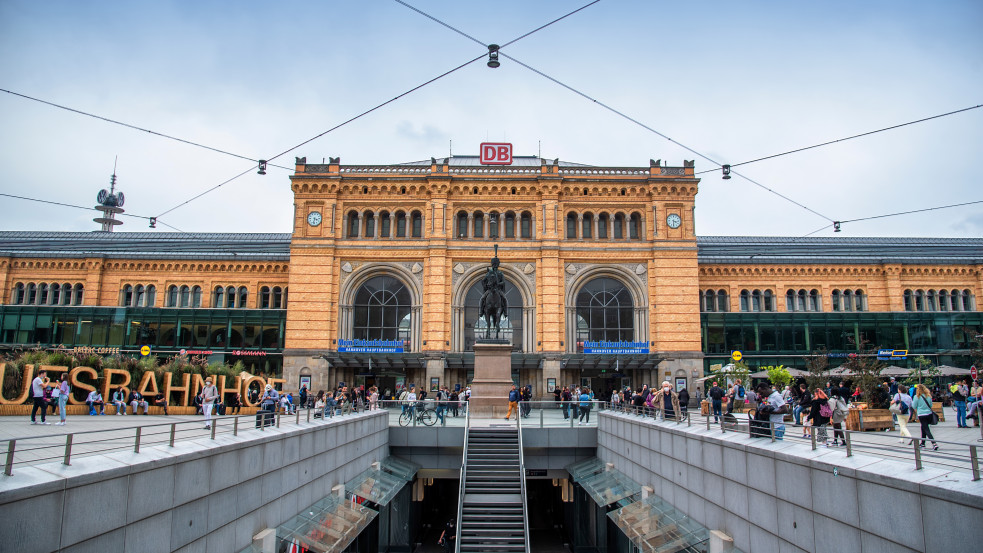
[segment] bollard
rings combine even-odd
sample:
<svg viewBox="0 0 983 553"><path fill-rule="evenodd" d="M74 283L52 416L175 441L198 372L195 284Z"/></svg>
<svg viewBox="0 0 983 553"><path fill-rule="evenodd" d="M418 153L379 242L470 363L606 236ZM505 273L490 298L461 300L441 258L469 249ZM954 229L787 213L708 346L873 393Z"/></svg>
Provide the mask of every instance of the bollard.
<svg viewBox="0 0 983 553"><path fill-rule="evenodd" d="M810 437L812 450L817 450L816 431L815 432L814 430L810 432Z"/></svg>
<svg viewBox="0 0 983 553"><path fill-rule="evenodd" d="M844 442L846 447L846 451L847 457L852 457L852 442L851 435L850 431L844 430Z"/></svg>
<svg viewBox="0 0 983 553"><path fill-rule="evenodd" d="M311 419L311 409L309 408L307 408L306 422L309 423L310 423Z"/></svg>
<svg viewBox="0 0 983 553"><path fill-rule="evenodd" d="M73 438L73 434L69 433L66 437L65 454L64 456L63 465L70 466L70 462L72 449Z"/></svg>
<svg viewBox="0 0 983 553"><path fill-rule="evenodd" d="M12 469L16 440L9 440L8 443L7 454L6 458L4 474L8 476L12 476Z"/></svg>
<svg viewBox="0 0 983 553"><path fill-rule="evenodd" d="M921 439L913 439L916 470L922 470L922 464L920 447Z"/></svg>
<svg viewBox="0 0 983 553"><path fill-rule="evenodd" d="M725 425L724 424L724 420L722 416L720 419L721 432L724 433L726 433Z"/></svg>
<svg viewBox="0 0 983 553"><path fill-rule="evenodd" d="M281 413L277 412L276 417L276 427L279 428L280 428L281 417Z"/></svg>
<svg viewBox="0 0 983 553"><path fill-rule="evenodd" d="M978 446L974 445L970 445L970 453L973 476L973 481L979 481L981 478L981 474L979 465L978 454Z"/></svg>
<svg viewBox="0 0 983 553"><path fill-rule="evenodd" d="M544 426L544 409L540 409L540 428L543 428Z"/></svg>
<svg viewBox="0 0 983 553"><path fill-rule="evenodd" d="M237 437L238 431L238 426L239 416L235 416L234 420L233 435Z"/></svg>
<svg viewBox="0 0 983 553"><path fill-rule="evenodd" d="M769 425L771 441L773 444L776 440L775 431L775 423L770 422L769 420ZM815 445L813 445L813 449L815 449ZM749 427L750 429L750 425L749 423Z"/></svg>
<svg viewBox="0 0 983 553"><path fill-rule="evenodd" d="M142 427L138 426L136 429L135 442L134 449L134 453L139 453L142 430Z"/></svg>
<svg viewBox="0 0 983 553"><path fill-rule="evenodd" d="M705 420L706 420L706 428L708 432L710 429L711 421L710 423L710 418L708 415Z"/></svg>
<svg viewBox="0 0 983 553"><path fill-rule="evenodd" d="M170 447L174 447L176 432L176 423L172 423L171 425L170 432L169 445Z"/></svg>
<svg viewBox="0 0 983 553"><path fill-rule="evenodd" d="M213 440L215 439L217 427L218 419L216 418L210 426L211 428L211 439Z"/></svg>

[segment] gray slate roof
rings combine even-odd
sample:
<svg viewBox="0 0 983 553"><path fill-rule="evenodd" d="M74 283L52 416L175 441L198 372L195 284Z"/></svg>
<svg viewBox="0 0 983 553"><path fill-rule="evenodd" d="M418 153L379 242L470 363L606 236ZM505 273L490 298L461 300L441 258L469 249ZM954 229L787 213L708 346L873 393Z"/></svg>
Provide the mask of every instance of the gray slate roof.
<svg viewBox="0 0 983 553"><path fill-rule="evenodd" d="M449 167L490 167L481 163L478 155L455 155L450 157L436 157L437 164L442 164L445 159L449 160L448 163ZM544 161L546 165L552 165L554 159L541 158L537 156L513 156L513 163L507 167L540 167ZM432 164L430 160L423 160L404 163L394 164L397 166L424 166L428 167ZM594 167L589 165L559 160L559 167Z"/></svg>
<svg viewBox="0 0 983 553"><path fill-rule="evenodd" d="M0 231L0 256L27 257L98 257L129 258L253 260L288 261L291 237L290 233L186 233L164 232L32 232ZM913 264L983 264L983 238L894 238L812 237L808 238L774 237L708 236L697 238L699 262L703 264L764 263L795 263L864 264L890 263Z"/></svg>

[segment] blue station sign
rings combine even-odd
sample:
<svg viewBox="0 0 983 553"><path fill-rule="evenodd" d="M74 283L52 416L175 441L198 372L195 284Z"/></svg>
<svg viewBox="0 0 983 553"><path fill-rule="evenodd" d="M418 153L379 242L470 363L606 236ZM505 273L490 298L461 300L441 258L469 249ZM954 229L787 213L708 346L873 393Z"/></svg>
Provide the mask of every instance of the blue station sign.
<svg viewBox="0 0 983 553"><path fill-rule="evenodd" d="M637 342L619 341L615 342L605 341L584 341L583 353L588 354L645 354L649 353L648 342Z"/></svg>
<svg viewBox="0 0 983 553"><path fill-rule="evenodd" d="M907 350L878 349L877 356L878 360L887 360L906 359L909 350Z"/></svg>
<svg viewBox="0 0 983 553"><path fill-rule="evenodd" d="M339 340L338 347L338 352L349 353L404 353L404 342L400 340L344 340Z"/></svg>

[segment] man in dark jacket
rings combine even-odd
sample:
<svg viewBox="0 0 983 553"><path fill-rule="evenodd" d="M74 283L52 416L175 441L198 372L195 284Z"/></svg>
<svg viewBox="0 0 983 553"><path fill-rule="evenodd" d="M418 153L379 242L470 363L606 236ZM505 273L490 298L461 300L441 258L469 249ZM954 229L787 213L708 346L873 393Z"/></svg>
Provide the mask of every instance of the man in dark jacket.
<svg viewBox="0 0 983 553"><path fill-rule="evenodd" d="M515 385L512 385L511 390L508 396L508 411L505 419L509 420L514 410L518 419L519 414L518 403L520 399L520 394L517 390Z"/></svg>
<svg viewBox="0 0 983 553"><path fill-rule="evenodd" d="M719 384L715 381L709 391L708 396L711 401L712 410L714 418L714 422L719 422L719 417L721 416L722 400L725 394L724 390L717 385Z"/></svg>
<svg viewBox="0 0 983 553"><path fill-rule="evenodd" d="M679 403L681 411L684 416L688 413L688 404L690 400L690 396L687 389L683 388L678 394Z"/></svg>

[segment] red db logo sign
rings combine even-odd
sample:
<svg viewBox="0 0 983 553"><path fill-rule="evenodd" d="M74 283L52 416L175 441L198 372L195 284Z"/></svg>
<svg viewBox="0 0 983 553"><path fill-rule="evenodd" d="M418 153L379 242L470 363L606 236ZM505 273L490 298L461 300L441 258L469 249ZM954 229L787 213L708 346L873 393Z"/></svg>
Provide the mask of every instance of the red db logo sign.
<svg viewBox="0 0 983 553"><path fill-rule="evenodd" d="M480 164L491 165L512 165L512 143L481 143L480 148Z"/></svg>

